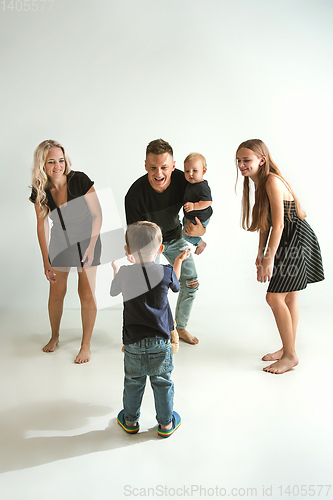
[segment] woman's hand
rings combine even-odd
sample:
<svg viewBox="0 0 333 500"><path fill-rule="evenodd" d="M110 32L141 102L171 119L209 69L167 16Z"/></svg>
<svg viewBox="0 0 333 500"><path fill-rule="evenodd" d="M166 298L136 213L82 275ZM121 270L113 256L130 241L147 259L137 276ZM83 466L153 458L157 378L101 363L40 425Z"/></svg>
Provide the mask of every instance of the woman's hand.
<svg viewBox="0 0 333 500"><path fill-rule="evenodd" d="M93 261L94 257L94 247L93 245L89 245L86 250L84 254L81 262L83 263L83 268L87 268L90 267Z"/></svg>
<svg viewBox="0 0 333 500"><path fill-rule="evenodd" d="M44 273L47 279L50 283L56 283L56 273L55 271L49 263L48 261L45 265L44 263Z"/></svg>
<svg viewBox="0 0 333 500"><path fill-rule="evenodd" d="M270 281L272 273L273 265L273 260L269 258L263 258L260 263L260 258L257 257L256 263L257 269L257 281L263 283L267 282L265 281ZM258 265L257 263L258 260Z"/></svg>

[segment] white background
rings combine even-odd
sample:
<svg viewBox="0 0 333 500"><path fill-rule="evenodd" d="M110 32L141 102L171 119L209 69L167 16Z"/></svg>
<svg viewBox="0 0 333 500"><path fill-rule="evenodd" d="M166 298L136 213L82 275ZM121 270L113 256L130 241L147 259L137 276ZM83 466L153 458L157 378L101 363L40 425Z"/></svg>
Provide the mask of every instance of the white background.
<svg viewBox="0 0 333 500"><path fill-rule="evenodd" d="M98 2L56 0L52 3L37 1L38 11L11 11L6 0L6 12L1 11L1 164L3 191L1 199L3 242L1 251L3 264L1 304L5 307L39 307L47 292L36 236L34 207L28 200L33 150L43 139L51 138L60 141L66 148L75 169L84 171L94 180L96 189L110 187L114 193L120 217L124 223L123 198L132 182L144 173L145 146L153 139L162 137L173 146L177 168L182 168L185 155L197 150L206 156L208 163L207 179L212 187L215 213L207 233L208 249L199 264L201 279L207 282L202 294L208 293L211 276L218 279L220 299L234 303L253 288L257 235L247 234L239 227L241 187L234 193L235 174L234 155L239 142L256 136L265 141L274 159L300 199L322 246L327 281L304 294L304 301L331 302L330 289L332 242L330 203L331 192L332 82L332 1L259 1L176 1L144 0L120 2L102 0Z"/></svg>
<svg viewBox="0 0 333 500"><path fill-rule="evenodd" d="M242 468L241 447L225 438L233 470L234 486L242 486L254 476L257 463L265 475L258 484L309 479L325 484L330 456L323 458L330 445L324 441L331 422L328 410L321 407L329 389L330 358L320 364L322 354L330 351L332 291L332 233L331 210L332 187L333 43L333 4L331 0L189 0L85 1L73 0L35 1L38 11L19 11L21 2L0 2L1 92L1 251L2 273L1 285L2 343L9 346L2 377L6 382L4 423L11 424L12 412L23 415L26 423L12 429L46 429L50 437L84 424L75 414L90 415L90 394L97 394L91 404L108 405L106 394L95 392L107 382L91 361L78 376L68 359L62 360L60 349L51 360L40 351L41 341L48 336L47 307L48 284L44 276L36 234L34 206L29 202L33 149L46 138L61 141L72 160L72 168L86 172L95 182L96 189L111 188L119 217L124 225L123 199L131 183L144 173L145 148L149 141L161 137L172 144L178 169L186 155L194 150L206 155L208 165L207 179L212 189L214 214L207 230L207 250L196 259L201 286L197 296L192 326L203 327L201 338L204 351L197 351L197 369L207 374L219 360L217 352L210 365L211 346L220 345L228 353L220 367L230 367L230 408L238 414L219 412L213 415L214 426L229 418L242 432L242 443L248 442L247 411L253 403L260 411L254 410L249 447ZM279 379L266 375L257 400L248 386L248 400L232 399L255 375L241 372L246 360L253 366L244 340L248 330L261 353L267 322L271 321L272 339L278 342L272 319L264 301L266 287L255 282L256 235L240 229L241 184L235 196L235 152L240 141L259 137L267 143L273 158L299 198L322 247L326 281L311 286L299 295L304 333L300 346L305 364ZM27 447L21 463L1 470L18 471L4 476L5 499L52 498L46 491L48 481L62 473L67 481L56 483L55 498L65 497L66 491L74 498L80 481L85 477L91 499L95 490L94 473L103 482L109 471L102 455L93 454L89 444L80 451L62 452L61 443L55 457L29 461L33 450ZM212 424L208 395L217 396L214 384L222 375L216 367L216 380L207 389L203 378L195 377L202 417L200 431L188 424L186 447L177 450L180 461L192 442L192 460L197 452L192 438L197 436L202 448L215 438L207 434L207 414ZM100 310L94 342L99 348L109 338L120 343L121 310ZM184 481L215 480L221 472L216 465L224 449L211 463L204 452L200 455L210 471L178 464L179 474L184 474ZM298 477L283 470L285 455L282 440L260 456L276 430L290 442L298 435L287 470L304 458ZM44 399L50 401L50 414L55 415L64 397L86 403L82 408L74 403L70 422L44 415ZM139 445L130 464L122 435L113 449L112 471L125 462L135 468L141 457ZM79 331L79 315L72 321L70 308L79 306L74 273L70 278L66 322ZM181 360L189 359L187 345L179 355L179 402L191 404L184 393L194 381L181 372ZM287 433L279 426L293 403L300 412ZM77 398L69 395L70 381L85 380L92 392L76 391ZM268 397L272 409L276 403L273 390L282 398L278 423L264 403ZM46 386L50 372L64 373L56 387ZM121 397L121 377L117 366L111 376ZM114 322L101 334L101 322L110 323L106 314L113 314ZM15 453L17 430L5 449ZM294 392L288 392L290 379L298 382ZM317 378L311 379L316 358ZM153 441L150 453L160 453ZM29 478L43 485L31 487ZM168 440L170 462L174 451ZM55 459L60 469L50 469ZM303 402L294 402L296 391ZM138 468L137 483L144 477ZM269 455L278 447L279 457ZM305 438L313 430L312 443ZM309 421L302 419L311 408ZM252 463L250 446L256 450ZM32 361L41 372L32 371ZM124 484L119 469L118 484ZM307 387L314 399L308 401ZM321 452L315 447L323 440ZM30 348L22 349L23 339Z"/></svg>

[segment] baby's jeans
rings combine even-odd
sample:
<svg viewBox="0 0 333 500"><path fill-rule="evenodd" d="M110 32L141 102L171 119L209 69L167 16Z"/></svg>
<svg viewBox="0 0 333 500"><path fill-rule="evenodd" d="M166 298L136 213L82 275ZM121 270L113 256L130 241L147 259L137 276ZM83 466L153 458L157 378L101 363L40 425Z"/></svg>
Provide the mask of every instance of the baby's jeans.
<svg viewBox="0 0 333 500"><path fill-rule="evenodd" d="M196 246L200 243L201 243L202 239L200 236L196 237L197 236L190 236L185 234L183 230L183 238L188 242ZM202 222L201 223L203 227L206 227L208 224L210 220L210 218L209 217L206 221ZM186 224L188 219L185 216L183 219L183 228L185 228ZM191 221L193 224L197 224L195 223L194 223Z"/></svg>
<svg viewBox="0 0 333 500"><path fill-rule="evenodd" d="M173 358L170 340L159 339L154 338L146 338L140 341L124 346L124 386L123 397L124 415L125 421L129 424L134 424L139 421L140 413L140 409L146 383L146 377L149 376L154 395L156 414L156 418L159 424L165 426L172 422L174 390L174 384L170 378L173 368Z"/></svg>

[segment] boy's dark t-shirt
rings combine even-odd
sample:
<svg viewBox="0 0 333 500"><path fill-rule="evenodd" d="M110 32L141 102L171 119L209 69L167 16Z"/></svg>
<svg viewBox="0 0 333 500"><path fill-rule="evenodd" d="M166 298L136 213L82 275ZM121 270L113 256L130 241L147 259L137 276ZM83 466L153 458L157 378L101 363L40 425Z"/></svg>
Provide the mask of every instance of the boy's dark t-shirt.
<svg viewBox="0 0 333 500"><path fill-rule="evenodd" d="M161 228L164 242L169 242L174 239L180 239L182 232L182 227L179 218L179 212L183 204L185 189L188 184L182 171L176 169L172 172L170 184L166 190L161 193L156 192L152 187L149 182L147 174L141 177L134 182L127 192L125 199L125 208L127 224L129 225L138 221L146 220L155 223Z"/></svg>
<svg viewBox="0 0 333 500"><path fill-rule="evenodd" d="M136 264L129 266L122 266L112 281L110 293L112 297L122 293L124 302L123 319L123 344L128 345L149 337L154 337L166 339L170 339L170 333L174 328L173 319L168 299L168 292L169 288L174 292L178 292L180 288L179 282L171 265L160 265L153 262L148 262L143 264L145 268L145 274L141 264Z"/></svg>
<svg viewBox="0 0 333 500"><path fill-rule="evenodd" d="M190 202L195 203L201 201L212 201L212 197L210 188L207 181L205 180L194 184L188 183L185 191L183 203ZM184 211L184 216L189 220L195 224L195 216L202 222L203 222L210 218L213 212L212 207L210 206L205 209L201 210L196 210L189 212Z"/></svg>

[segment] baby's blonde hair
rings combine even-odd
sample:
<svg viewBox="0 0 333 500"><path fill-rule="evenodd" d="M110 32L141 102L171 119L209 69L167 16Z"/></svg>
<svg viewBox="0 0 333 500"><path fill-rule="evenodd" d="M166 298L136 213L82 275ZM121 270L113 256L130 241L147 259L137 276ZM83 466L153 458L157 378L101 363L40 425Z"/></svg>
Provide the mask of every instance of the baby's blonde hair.
<svg viewBox="0 0 333 500"><path fill-rule="evenodd" d="M203 168L206 169L207 169L207 163L205 157L201 154L196 152L192 152L186 157L184 161L184 165L188 162L198 158L201 160Z"/></svg>
<svg viewBox="0 0 333 500"><path fill-rule="evenodd" d="M162 244L163 239L161 229L157 224L147 221L139 221L128 226L125 236L126 245L127 245L129 253L132 254L138 253L145 261L155 255Z"/></svg>

